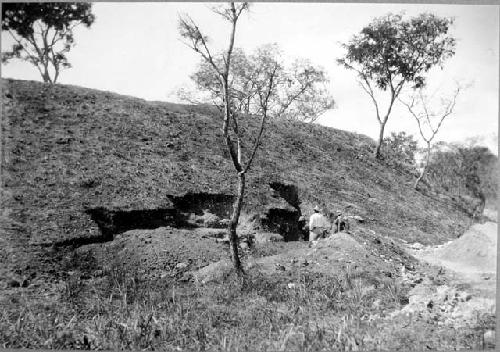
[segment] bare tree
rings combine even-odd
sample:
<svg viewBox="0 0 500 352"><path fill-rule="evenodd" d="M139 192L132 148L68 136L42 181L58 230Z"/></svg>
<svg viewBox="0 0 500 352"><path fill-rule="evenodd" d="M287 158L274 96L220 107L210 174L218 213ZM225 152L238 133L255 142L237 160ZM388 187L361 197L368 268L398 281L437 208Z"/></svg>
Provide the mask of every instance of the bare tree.
<svg viewBox="0 0 500 352"><path fill-rule="evenodd" d="M221 57L215 57L209 48L208 37L203 34L195 22L188 16L182 16L179 21L179 30L187 45L200 55L212 74L202 74L206 79L202 80L214 102L220 109L223 116L222 127L223 138L238 178L238 189L228 230L233 264L238 274L244 274L238 252L237 227L244 200L247 173L251 166L261 142L267 119L285 117L288 112L296 113L297 109L313 115L324 107L320 100L325 96L308 96L308 83L322 78L322 73L311 69L309 65L300 65L296 67L292 81L287 81L291 77L283 74L283 68L272 46L261 47L254 55L247 57L240 51L234 49L235 36L238 20L243 11L248 9L248 3L235 4L231 2L227 6L215 8L214 12L223 17L231 26L228 47ZM242 119L257 117L259 122L256 130L242 127ZM288 90L281 89L285 84L289 86ZM247 144L243 147L243 140Z"/></svg>
<svg viewBox="0 0 500 352"><path fill-rule="evenodd" d="M415 120L418 126L420 135L426 144L426 149L424 163L414 184L415 190L424 177L429 164L432 142L440 129L445 119L452 114L456 104L456 100L463 87L457 83L454 91L450 98L440 98L436 108L432 107L437 105L433 103L435 93L430 96L425 88L414 89L408 100L398 98L407 108L410 114Z"/></svg>
<svg viewBox="0 0 500 352"><path fill-rule="evenodd" d="M243 198L245 190L245 175L253 159L253 155L248 160L246 165L242 165L239 133L236 133L238 148L235 148L229 127L231 123L237 132L238 126L235 114L230 103L230 86L229 77L231 66L231 60L233 52L237 25L238 20L243 11L247 10L249 6L247 2L236 5L232 1L228 7L220 8L214 8L213 10L231 24L231 28L229 41L227 49L223 57L223 61L222 65L217 65L211 52L208 46L208 37L203 34L195 22L188 16L181 17L179 20L179 27L180 35L185 39L188 46L200 55L205 61L211 65L212 69L216 72L218 80L222 88L221 96L224 103L224 113L222 130L226 145L235 169L238 175L238 193L229 225L229 237L233 264L238 274L241 275L243 270L238 252L238 243L236 230L243 202ZM261 123L260 133L257 137L254 149L257 149L264 126L265 118L264 114Z"/></svg>

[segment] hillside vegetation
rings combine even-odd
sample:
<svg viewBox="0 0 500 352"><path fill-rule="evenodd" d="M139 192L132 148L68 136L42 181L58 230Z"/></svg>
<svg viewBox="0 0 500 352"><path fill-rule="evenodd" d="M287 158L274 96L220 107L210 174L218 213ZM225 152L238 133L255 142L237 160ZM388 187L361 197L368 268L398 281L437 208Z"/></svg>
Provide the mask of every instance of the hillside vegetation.
<svg viewBox="0 0 500 352"><path fill-rule="evenodd" d="M187 193L234 194L235 178L229 158L221 141L220 118L215 110L205 106L191 106L152 102L95 90L63 85L47 86L36 82L3 80L3 167L2 171L3 209L11 209L10 217L23 224L19 236L28 237L31 244L50 243L74 238L98 236L98 227L83 210L101 207L112 210L161 209L172 205L167 195L181 195ZM313 205L318 204L330 210L340 209L366 218L368 227L397 238L425 243L434 243L459 235L468 222L463 213L446 197L424 195L410 188L415 175L409 170L391 168L369 156L374 143L368 137L317 125L297 122L271 121L268 126L254 166L251 170L245 212L254 212L274 202L269 184L275 182L297 185L302 214L309 215Z"/></svg>
<svg viewBox="0 0 500 352"><path fill-rule="evenodd" d="M2 80L2 193L0 273L0 344L6 347L109 349L220 350L330 350L470 347L480 345L486 327L491 325L492 315L452 318L440 312L441 306L430 309L425 301L424 312L409 323L406 315L390 315L413 300L409 292L422 286L441 287L448 281L442 270L422 265L403 249L413 242L438 245L461 235L471 222L461 206L445 195L413 190L416 171L372 158L374 142L367 137L314 124L284 121L270 121L250 174L240 232L256 231L262 240L281 234L290 242L259 242L241 250L248 279L241 281L231 273L222 223L213 220L228 213L235 190L235 175L221 140L220 117L213 107L153 102L74 86L48 85L30 81ZM286 238L286 232L296 230L299 215L310 216L314 205L362 217L365 221L353 224L349 233L338 234L314 244ZM471 327L456 332L455 327L459 318ZM256 128L251 118L244 129ZM412 275L402 277L401 270L406 268ZM267 223L276 227L259 228Z"/></svg>

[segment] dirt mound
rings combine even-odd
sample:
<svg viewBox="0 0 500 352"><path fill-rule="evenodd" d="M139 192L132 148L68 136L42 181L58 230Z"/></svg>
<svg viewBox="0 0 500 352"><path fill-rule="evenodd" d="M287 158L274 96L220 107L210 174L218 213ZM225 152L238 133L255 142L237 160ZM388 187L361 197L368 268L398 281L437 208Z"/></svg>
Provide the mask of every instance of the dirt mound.
<svg viewBox="0 0 500 352"><path fill-rule="evenodd" d="M245 261L244 265L249 270L255 270L268 275L272 275L281 271L292 272L299 268L305 271L330 275L335 275L349 266L353 271L368 272L376 276L391 276L394 267L382 258L371 253L364 245L359 243L350 235L346 233L338 233L328 238L313 242L295 242L292 246L282 247L278 254L255 258L250 255ZM217 280L231 269L226 258L219 262L211 264L193 273L198 282L204 283ZM267 246L275 245L268 242Z"/></svg>
<svg viewBox="0 0 500 352"><path fill-rule="evenodd" d="M172 276L200 268L229 256L227 246L218 242L206 228L187 230L165 227L152 230L138 230L128 231L117 236L114 241L101 244L96 244L80 247L78 252L90 252L95 256L98 263L104 267L121 267L134 268L144 275L149 276ZM218 229L212 229L212 232L217 233Z"/></svg>
<svg viewBox="0 0 500 352"><path fill-rule="evenodd" d="M444 245L427 249L420 253L416 252L417 256L433 264L444 266L451 270L466 274L475 273L492 273L496 272L497 245L497 223L491 222L487 222L482 224L475 224L459 238Z"/></svg>

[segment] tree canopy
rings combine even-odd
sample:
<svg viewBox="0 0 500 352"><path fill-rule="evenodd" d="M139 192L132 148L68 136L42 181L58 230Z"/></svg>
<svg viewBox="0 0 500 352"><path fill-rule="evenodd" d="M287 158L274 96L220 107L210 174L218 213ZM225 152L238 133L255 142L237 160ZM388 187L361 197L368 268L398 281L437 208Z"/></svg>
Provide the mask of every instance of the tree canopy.
<svg viewBox="0 0 500 352"><path fill-rule="evenodd" d="M447 34L453 22L452 18L443 18L428 13L424 13L406 20L402 14L390 14L376 19L361 30L360 34L354 36L348 43L342 45L346 50L346 55L336 61L347 68L357 72L360 85L370 97L375 107L377 120L380 124L379 144L376 151L376 157L380 156L380 150L383 140L383 132L395 101L405 84L410 84L414 87L424 87L426 78L425 74L436 65L441 66L446 59L454 55L455 45L455 39ZM374 89L385 91L389 90L390 96L389 102L386 112L382 114L380 110L380 104L375 95Z"/></svg>
<svg viewBox="0 0 500 352"><path fill-rule="evenodd" d="M279 48L276 44L269 44L257 48L252 54L248 55L241 49L235 48L232 57L232 65L230 73L230 97L232 107L238 112L248 114L260 115L262 110L259 93L263 91L269 79L271 71L274 77L272 89L269 94L266 106L270 117L277 117L311 122L315 120L325 111L334 107L334 100L328 92L326 87L328 80L324 71L320 68L314 67L308 60L295 60L288 68L284 65ZM202 60L196 72L191 76L197 87L208 94L208 99L217 106L222 106L221 92L222 84L209 62ZM219 54L214 60L215 64L219 66L223 64L224 58ZM193 92L182 92L186 100L193 99L185 96L193 96Z"/></svg>
<svg viewBox="0 0 500 352"><path fill-rule="evenodd" d="M96 17L91 13L92 3L67 3L2 3L2 30L9 32L15 42L10 51L2 52L2 63L14 58L29 62L37 68L45 82L55 83L59 77L60 69L71 67L66 55L74 44L73 27L82 24L87 27L91 26Z"/></svg>

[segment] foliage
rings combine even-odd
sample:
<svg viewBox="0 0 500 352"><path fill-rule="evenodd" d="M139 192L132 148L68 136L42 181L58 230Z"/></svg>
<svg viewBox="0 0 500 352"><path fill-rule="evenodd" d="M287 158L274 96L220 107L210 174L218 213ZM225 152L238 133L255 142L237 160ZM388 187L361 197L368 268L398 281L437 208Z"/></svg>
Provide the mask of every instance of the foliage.
<svg viewBox="0 0 500 352"><path fill-rule="evenodd" d="M325 111L334 107L334 102L326 88L328 81L325 73L322 69L314 67L311 63L305 60L295 60L289 68L285 68L279 48L276 44L268 44L256 49L251 55L247 55L242 49L235 49L232 58L232 69L230 73L230 88L231 104L235 110L241 113L257 115L262 114L258 92L262 90L270 73L274 68L274 63L278 64L274 74L274 85L269 97L268 108L270 116L313 122ZM196 72L191 76L198 89L208 93L208 100L221 108L223 104L220 94L222 86L210 64L203 59ZM190 99L196 92L183 92L185 101ZM213 59L217 66L222 66L223 58L219 56Z"/></svg>
<svg viewBox="0 0 500 352"><path fill-rule="evenodd" d="M384 138L384 153L386 158L397 162L411 165L415 165L415 154L417 150L417 142L412 135L408 135L403 131L397 132L399 133L392 132L390 137Z"/></svg>
<svg viewBox="0 0 500 352"><path fill-rule="evenodd" d="M439 95L439 103L437 103L435 98L437 91L430 95L424 87L415 88L410 96L408 101L398 98L407 108L410 114L417 123L420 135L426 144L425 158L419 176L416 180L414 186L417 190L419 183L425 176L429 162L431 150L431 144L439 131L445 119L452 114L455 107L457 98L462 88L458 82L451 98L449 98Z"/></svg>
<svg viewBox="0 0 500 352"><path fill-rule="evenodd" d="M56 83L61 69L71 67L66 55L74 44L73 29L80 24L90 27L96 18L91 12L92 3L67 3L6 3L2 5L2 31L8 31L16 43L12 47L10 51L2 53L2 62L8 62L11 58L19 59L29 62L37 68L45 82Z"/></svg>
<svg viewBox="0 0 500 352"><path fill-rule="evenodd" d="M375 106L377 119L380 124L380 133L379 144L376 150L376 156L380 157L380 149L383 142L383 132L394 102L406 84L411 84L416 88L425 86L425 73L435 66L443 64L444 60L454 55L455 39L447 35L449 28L453 23L452 19L444 18L428 13L424 13L409 19L404 19L401 14L390 14L376 19L362 29L360 34L353 37L348 43L343 45L347 52L345 56L336 61L347 68L357 72L360 84L370 97ZM375 87L385 92L389 88L390 98L386 112L381 114L379 104L375 95Z"/></svg>
<svg viewBox="0 0 500 352"><path fill-rule="evenodd" d="M452 144L440 143L432 153L428 168L431 179L433 183L454 194L459 195L468 195L478 198L483 202L487 199L496 199L498 192L498 174L499 168L498 157L491 152L488 148L476 145Z"/></svg>

